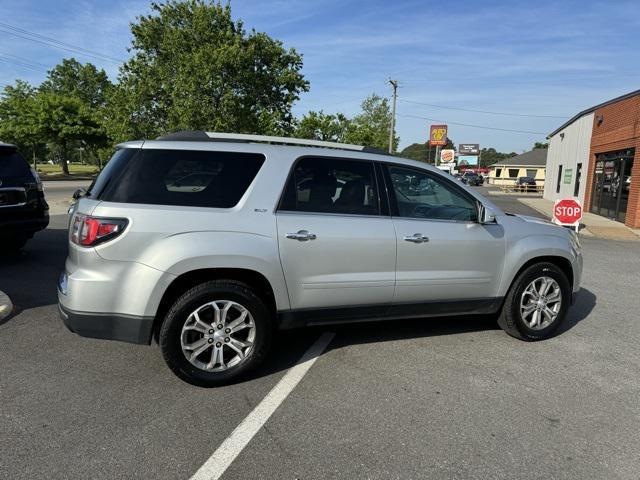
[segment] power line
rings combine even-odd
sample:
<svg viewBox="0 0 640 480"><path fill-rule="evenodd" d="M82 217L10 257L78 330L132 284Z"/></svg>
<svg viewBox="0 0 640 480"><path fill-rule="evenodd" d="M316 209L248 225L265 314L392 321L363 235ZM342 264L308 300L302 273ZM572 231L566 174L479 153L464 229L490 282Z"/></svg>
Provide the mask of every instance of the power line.
<svg viewBox="0 0 640 480"><path fill-rule="evenodd" d="M400 99L401 102L432 107L433 108L437 108L455 110L469 112L488 114L507 116L523 117L544 118L566 119L570 117L564 116L544 115L528 114L524 114L501 112L478 110L432 104L408 100Z"/></svg>
<svg viewBox="0 0 640 480"><path fill-rule="evenodd" d="M408 118L412 118L426 120L434 122L448 124L453 125L470 127L484 129L502 131L507 132L528 134L545 135L547 134L544 132L539 132L520 130L507 129L496 127L492 127L460 123L446 121L444 120L438 120L426 117L417 116L413 115L402 115L398 114L398 116Z"/></svg>
<svg viewBox="0 0 640 480"><path fill-rule="evenodd" d="M0 55L0 61L13 64L23 68L26 68L37 72L41 72L41 68L32 65L27 62L25 62L18 60L14 60L4 55Z"/></svg>
<svg viewBox="0 0 640 480"><path fill-rule="evenodd" d="M2 22L0 22L0 32L12 35L24 39L52 47L94 58L96 59L109 61L117 63L122 63L124 60L107 55L75 45L59 41L54 38L42 35Z"/></svg>

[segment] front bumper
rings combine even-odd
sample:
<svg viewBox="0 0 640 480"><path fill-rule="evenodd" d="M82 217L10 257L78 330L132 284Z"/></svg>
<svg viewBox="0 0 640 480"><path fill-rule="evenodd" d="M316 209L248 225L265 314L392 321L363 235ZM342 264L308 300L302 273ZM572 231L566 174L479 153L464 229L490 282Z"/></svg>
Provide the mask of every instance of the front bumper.
<svg viewBox="0 0 640 480"><path fill-rule="evenodd" d="M72 332L84 337L121 341L138 344L151 344L154 317L142 317L118 314L100 314L84 312L78 312L67 309L59 304L59 313L66 327Z"/></svg>

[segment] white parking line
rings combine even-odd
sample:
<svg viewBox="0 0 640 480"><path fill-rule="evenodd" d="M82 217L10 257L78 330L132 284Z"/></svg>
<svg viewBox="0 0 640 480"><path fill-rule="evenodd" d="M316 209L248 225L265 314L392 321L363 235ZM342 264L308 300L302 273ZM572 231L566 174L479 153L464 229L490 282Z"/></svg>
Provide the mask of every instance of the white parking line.
<svg viewBox="0 0 640 480"><path fill-rule="evenodd" d="M296 365L292 367L276 385L223 442L212 455L191 478L191 480L218 480L225 471L293 390L333 339L335 333L324 332L300 359Z"/></svg>

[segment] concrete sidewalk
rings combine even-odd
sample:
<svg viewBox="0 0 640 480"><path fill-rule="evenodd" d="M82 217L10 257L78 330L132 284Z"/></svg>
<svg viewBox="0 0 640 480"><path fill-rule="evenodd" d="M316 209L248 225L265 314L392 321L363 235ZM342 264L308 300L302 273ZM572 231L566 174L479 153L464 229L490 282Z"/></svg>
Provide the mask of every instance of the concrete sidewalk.
<svg viewBox="0 0 640 480"><path fill-rule="evenodd" d="M628 227L622 223L588 212L583 212L583 217L581 221L581 228L580 233L605 239L618 240L640 241L640 230L635 230ZM551 219L554 202L540 197L520 197L518 201L540 212Z"/></svg>

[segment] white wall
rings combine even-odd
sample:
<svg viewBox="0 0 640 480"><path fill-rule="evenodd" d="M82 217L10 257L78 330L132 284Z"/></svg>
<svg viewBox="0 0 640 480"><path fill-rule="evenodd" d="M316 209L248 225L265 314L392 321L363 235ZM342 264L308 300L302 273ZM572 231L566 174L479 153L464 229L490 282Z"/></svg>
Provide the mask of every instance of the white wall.
<svg viewBox="0 0 640 480"><path fill-rule="evenodd" d="M549 139L549 148L547 158L546 178L543 198L551 200L573 197L578 163L582 163L582 170L578 198L584 204L585 190L591 186L586 185L594 114L590 113L575 121ZM572 169L572 178L570 184L564 184L565 169ZM560 192L556 193L558 177L558 168L561 164L563 169L560 181ZM564 133L564 138L560 135Z"/></svg>

